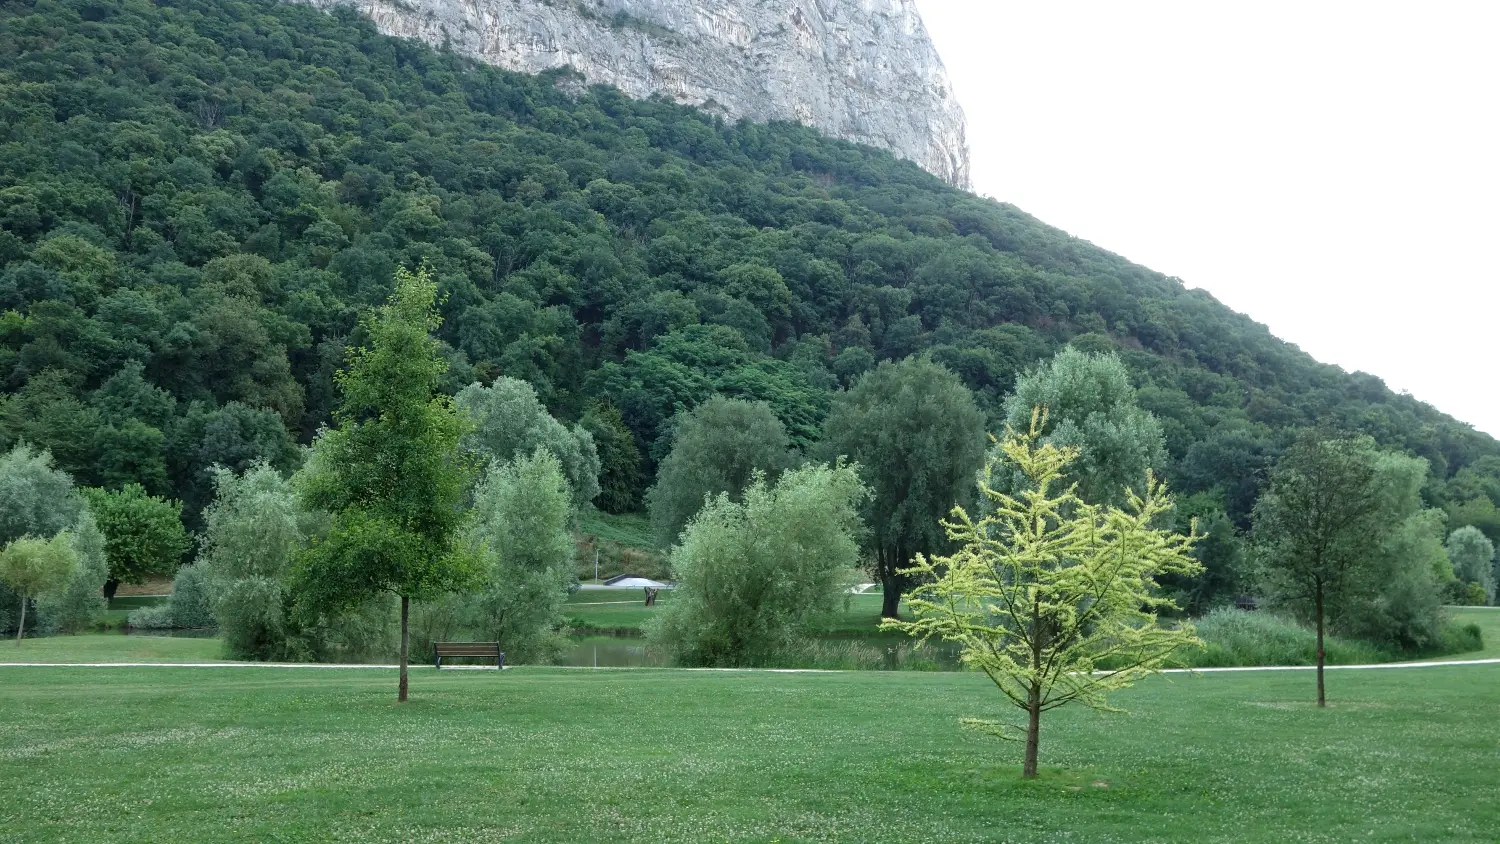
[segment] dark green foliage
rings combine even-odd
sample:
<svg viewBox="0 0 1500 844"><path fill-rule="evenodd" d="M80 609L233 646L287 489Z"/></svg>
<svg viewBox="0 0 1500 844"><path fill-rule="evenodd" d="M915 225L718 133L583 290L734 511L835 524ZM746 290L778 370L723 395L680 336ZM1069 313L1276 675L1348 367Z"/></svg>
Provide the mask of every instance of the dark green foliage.
<svg viewBox="0 0 1500 844"><path fill-rule="evenodd" d="M941 520L973 494L975 479L984 459L985 434L983 420L970 393L953 373L927 359L911 357L898 363L885 362L836 397L826 425L825 453L831 457L845 457L857 463L871 493L865 513L867 549L871 552L875 577L883 584L883 617L896 618L901 594L911 586L911 578L904 573L917 553L930 555L947 549L947 540Z"/></svg>
<svg viewBox="0 0 1500 844"><path fill-rule="evenodd" d="M546 409L570 425L598 400L614 405L635 440L642 480L606 468L607 507L629 507L670 447L670 419L718 394L768 402L798 448L816 440L834 387L850 385L879 362L925 351L960 377L995 428L1018 375L1069 342L1084 352L1116 351L1166 434L1167 478L1181 494L1215 491L1242 530L1268 467L1296 427L1318 422L1372 434L1383 448L1414 452L1432 464L1430 503L1500 539L1500 449L1494 441L1369 377L1321 365L1203 293L1067 236L1012 207L951 189L910 164L791 125L728 124L660 100L634 101L607 87L578 88L567 75L517 76L379 33L355 12L260 0L159 4L136 0L17 0L0 8L0 449L23 440L43 448L83 486L135 484L184 502L187 521L197 527L215 462L242 471L257 459L294 469L293 441L309 442L336 405L332 377L357 334L356 314L389 294L394 270L427 258L443 296L443 392L505 374L531 382Z"/></svg>
<svg viewBox="0 0 1500 844"><path fill-rule="evenodd" d="M684 526L704 506L706 498L725 493L736 503L757 472L771 482L794 462L787 433L768 404L716 397L678 419L670 453L661 464L656 483L646 495L656 542L663 549L675 544Z"/></svg>
<svg viewBox="0 0 1500 844"><path fill-rule="evenodd" d="M607 403L592 406L581 418L579 425L592 436L600 463L598 483L601 491L594 501L600 510L616 514L634 512L640 505L643 482L640 454L630 430L625 425L618 409Z"/></svg>

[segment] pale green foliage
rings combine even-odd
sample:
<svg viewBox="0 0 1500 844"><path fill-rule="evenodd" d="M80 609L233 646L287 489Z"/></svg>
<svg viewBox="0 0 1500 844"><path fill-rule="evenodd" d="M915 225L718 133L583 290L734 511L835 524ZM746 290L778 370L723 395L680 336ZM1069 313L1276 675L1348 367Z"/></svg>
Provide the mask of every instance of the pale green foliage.
<svg viewBox="0 0 1500 844"><path fill-rule="evenodd" d="M503 646L509 660L519 662L545 661L557 648L556 630L562 625L561 609L573 576L574 543L568 524L571 496L558 459L540 448L535 454L493 467L476 492L474 539L485 546L489 569L484 586L474 598L475 626Z"/></svg>
<svg viewBox="0 0 1500 844"><path fill-rule="evenodd" d="M1487 603L1494 603L1496 595L1493 564L1495 552L1492 542L1475 526L1463 526L1452 532L1447 539L1447 552L1456 577L1466 583L1478 584L1484 591Z"/></svg>
<svg viewBox="0 0 1500 844"><path fill-rule="evenodd" d="M1078 450L1038 441L1039 427L1034 419L1030 435L1008 434L980 477L980 491L989 505L987 515L976 521L960 506L943 525L960 550L948 557L918 557L910 572L924 581L908 598L913 621L884 620L882 628L958 643L963 664L983 672L1010 702L1031 715L1027 773L1034 774L1037 715L1073 702L1107 709L1106 695L1153 673L1179 647L1198 643L1189 624L1167 629L1157 625L1156 612L1175 607L1159 594L1156 579L1163 574L1194 575L1202 568L1190 555L1193 538L1152 527L1167 520L1173 502L1160 483L1148 477L1142 494L1128 493L1125 508L1085 502L1063 480ZM1015 497L995 489L990 480L1014 467L1028 482ZM968 721L968 725L1002 736L1006 727L989 721Z"/></svg>
<svg viewBox="0 0 1500 844"><path fill-rule="evenodd" d="M1088 354L1069 346L1058 352L1052 360L1020 377L1005 405L1007 426L1016 431L1027 430L1034 407L1048 410L1041 441L1078 450L1078 456L1069 467L1064 481L1078 484L1078 495L1086 501L1119 505L1128 500L1128 489L1143 489L1147 471L1164 467L1166 461L1165 442L1161 425L1149 411L1139 408L1126 366L1113 354ZM1014 493L1025 480L1012 471L994 477L1001 489Z"/></svg>
<svg viewBox="0 0 1500 844"><path fill-rule="evenodd" d="M22 443L0 456L0 545L25 536L49 537L74 527L87 511L85 503L67 474L54 468L51 455L47 451L34 449ZM20 598L0 582L0 630L14 629ZM40 628L49 625L48 616L42 615L36 626Z"/></svg>
<svg viewBox="0 0 1500 844"><path fill-rule="evenodd" d="M1443 632L1442 602L1443 586L1453 579L1453 572L1443 545L1443 534L1446 518L1442 511L1414 509L1419 499L1413 495L1406 518L1399 520L1385 538L1371 562L1369 586L1352 590L1333 615L1333 629L1337 632L1395 649L1411 652L1432 648L1441 643ZM1398 455L1388 455L1396 460L1417 465L1409 467L1425 474L1427 461Z"/></svg>
<svg viewBox="0 0 1500 844"><path fill-rule="evenodd" d="M707 497L724 493L737 502L757 471L772 481L793 463L790 441L784 427L767 403L715 397L678 418L671 451L660 465L655 485L646 494L656 542L665 549L676 542L684 526L702 508Z"/></svg>
<svg viewBox="0 0 1500 844"><path fill-rule="evenodd" d="M503 463L531 455L538 448L544 449L556 458L570 487L573 510L579 511L588 506L599 493L600 460L592 435L580 426L567 427L551 416L540 402L533 387L523 380L501 376L488 387L476 383L462 389L455 398L456 405L468 413L474 427L463 439L463 449L481 456L484 462Z"/></svg>
<svg viewBox="0 0 1500 844"><path fill-rule="evenodd" d="M784 473L773 486L757 476L737 504L721 492L692 519L670 557L677 590L648 628L649 640L671 652L680 664L713 666L764 665L804 644L810 632L839 606L843 590L854 580L859 554L860 506L868 495L854 466L811 465Z"/></svg>
<svg viewBox="0 0 1500 844"><path fill-rule="evenodd" d="M11 542L0 553L0 579L21 599L17 631L18 642L24 632L26 603L40 595L65 589L71 579L77 563L77 556L70 537L65 531L49 539L22 537Z"/></svg>
<svg viewBox="0 0 1500 844"><path fill-rule="evenodd" d="M73 527L68 532L78 561L72 575L64 589L40 595L36 601L37 617L36 628L47 633L80 631L92 626L101 618L108 604L102 593L108 574L103 535L88 510L84 510Z"/></svg>
<svg viewBox="0 0 1500 844"><path fill-rule="evenodd" d="M23 443L16 446L0 458L0 543L7 543L23 536L53 536L76 525L86 508L83 498L74 487L72 479L65 473L53 468L52 457L48 452L31 448Z"/></svg>
<svg viewBox="0 0 1500 844"><path fill-rule="evenodd" d="M213 610L211 574L205 567L198 565L185 565L179 569L174 577L171 595L165 603L138 609L130 613L127 620L130 626L140 628L156 628L199 629L215 627L217 623Z"/></svg>
<svg viewBox="0 0 1500 844"><path fill-rule="evenodd" d="M290 599L284 586L296 554L313 538L326 532L328 515L304 509L290 482L269 466L258 463L239 476L223 467L214 472L215 501L205 512L205 527L197 560L193 567L208 593L215 620L230 656L240 659L356 660L390 653L392 608L388 599L367 603L351 611L308 622L288 612Z"/></svg>

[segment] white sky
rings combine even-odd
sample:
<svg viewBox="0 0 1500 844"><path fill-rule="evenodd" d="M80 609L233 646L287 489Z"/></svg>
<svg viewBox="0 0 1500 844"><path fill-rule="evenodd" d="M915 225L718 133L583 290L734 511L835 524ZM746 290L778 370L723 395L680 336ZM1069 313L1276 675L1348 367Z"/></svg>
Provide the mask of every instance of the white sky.
<svg viewBox="0 0 1500 844"><path fill-rule="evenodd" d="M1155 2L1076 2L1072 0L917 0L967 114L975 191L1008 202L1079 237L1209 292L1325 362L1369 372L1490 434L1500 435L1500 390L1496 389L1495 309L1500 295L1500 2Z"/></svg>

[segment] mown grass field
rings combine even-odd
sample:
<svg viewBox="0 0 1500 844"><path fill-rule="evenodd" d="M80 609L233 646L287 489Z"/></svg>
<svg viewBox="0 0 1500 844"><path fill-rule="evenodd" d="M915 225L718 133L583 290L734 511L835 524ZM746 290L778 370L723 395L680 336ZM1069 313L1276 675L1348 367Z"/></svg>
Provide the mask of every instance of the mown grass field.
<svg viewBox="0 0 1500 844"><path fill-rule="evenodd" d="M1500 822L1494 775L1500 753L1500 666L1331 671L1329 710L1315 710L1311 672L1257 672L1157 678L1116 697L1125 715L1062 709L1044 721L1041 781L1018 780L1020 746L963 732L957 722L963 716L1008 716L983 678L971 674L516 670L503 672L414 670L412 703L394 704L394 671L269 668L0 668L0 837L9 842L98 841L890 841L1494 841Z"/></svg>

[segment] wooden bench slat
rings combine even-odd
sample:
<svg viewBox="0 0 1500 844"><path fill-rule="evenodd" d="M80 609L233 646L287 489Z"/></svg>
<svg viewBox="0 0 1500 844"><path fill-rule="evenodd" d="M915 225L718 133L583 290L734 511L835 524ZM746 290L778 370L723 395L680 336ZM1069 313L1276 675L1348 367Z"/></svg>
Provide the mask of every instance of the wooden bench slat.
<svg viewBox="0 0 1500 844"><path fill-rule="evenodd" d="M435 667L440 669L443 657L480 657L496 659L496 668L503 668L504 662L504 652L500 650L499 642L433 642Z"/></svg>

